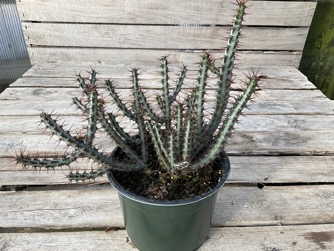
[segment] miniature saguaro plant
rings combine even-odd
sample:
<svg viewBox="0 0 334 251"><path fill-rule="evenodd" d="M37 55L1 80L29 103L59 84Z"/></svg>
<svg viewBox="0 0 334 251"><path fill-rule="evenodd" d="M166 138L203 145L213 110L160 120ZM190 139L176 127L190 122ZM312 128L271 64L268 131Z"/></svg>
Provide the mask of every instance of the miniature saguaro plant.
<svg viewBox="0 0 334 251"><path fill-rule="evenodd" d="M247 0L238 0L235 19L221 64L217 64L210 54L203 53L197 70L196 87L191 89L183 87L188 70L187 66L182 66L178 75L171 85L168 57L161 57L161 90L156 96L153 102L149 101L140 84L139 72L137 68L131 68L131 77L133 102L125 102L117 91L114 82L110 80L105 80L105 86L114 106L117 106L117 111L109 111L110 104L97 86L97 72L92 69L87 78L78 75L77 80L85 98L73 98L73 103L87 118L87 124L84 135L78 135L67 129L49 113L45 112L40 113L41 121L51 133L67 144L73 152L66 151L65 156L49 157L42 157L35 154L21 152L17 154L16 161L26 167L43 168L52 169L68 165L80 158L88 158L95 162L94 168L82 172L72 171L66 176L72 181L92 180L111 171L119 175L121 179L125 180L124 185L140 195L158 199L174 199L192 196L206 191L219 180L221 170L214 167L214 162L224 148L228 139L239 116L254 92L259 81L259 77L254 73L248 74L243 84L243 89L238 95L232 95L231 88L235 56L240 34L241 25L245 14ZM97 131L102 131L115 141L118 147L118 154L106 152L94 142ZM216 89L214 101L206 102L208 79L216 79ZM125 130L120 123L121 117L135 124L135 128L131 131Z"/></svg>

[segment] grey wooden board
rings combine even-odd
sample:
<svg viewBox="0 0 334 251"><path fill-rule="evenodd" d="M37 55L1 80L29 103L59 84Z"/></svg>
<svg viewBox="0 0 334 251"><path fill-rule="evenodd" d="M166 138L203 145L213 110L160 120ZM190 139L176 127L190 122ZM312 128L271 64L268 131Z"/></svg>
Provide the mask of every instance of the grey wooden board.
<svg viewBox="0 0 334 251"><path fill-rule="evenodd" d="M126 25L70 24L64 23L22 23L26 41L28 45L39 46L60 46L83 47L118 48L127 48L170 49L220 49L225 46L226 42L223 38L228 36L230 32L230 27L204 27L196 26L192 27L182 26L158 26L136 25L138 26ZM284 50L299 51L303 50L308 31L308 27L289 28L265 27L243 27L239 49L246 50Z"/></svg>
<svg viewBox="0 0 334 251"><path fill-rule="evenodd" d="M308 131L329 132L334 131L334 115L276 115L253 115L249 114L240 118L240 122L234 126L236 131L252 132L254 133L258 131L267 132L291 132ZM38 126L40 123L40 117L37 115L30 116L0 116L0 130L1 134L41 134L44 130L44 126ZM83 117L79 116L64 116L62 118L68 126L79 129L87 124ZM120 121L121 125L127 130L131 130L133 128L126 122Z"/></svg>
<svg viewBox="0 0 334 251"><path fill-rule="evenodd" d="M21 19L25 21L70 22L94 23L157 24L221 24L225 25L231 23L235 7L232 1L227 0L219 1L184 1L180 2L176 0L166 2L162 0L152 2L124 1L119 1L106 2L102 0L96 0L94 5L77 0L63 1L22 0L17 3ZM245 21L245 25L278 26L309 26L311 22L316 3L309 1L302 2L282 1L278 2L266 1L252 1L247 9L248 15Z"/></svg>
<svg viewBox="0 0 334 251"><path fill-rule="evenodd" d="M285 115L298 114L309 114L320 115L318 114L329 115L334 114L334 102L327 100L323 100L315 102L309 101L285 101L279 102L273 99L274 100L259 100L255 103L250 103L248 107L250 108L243 113L246 114L261 114L265 115L276 114L280 115L287 114ZM74 106L71 106L72 102L71 99L57 99L51 100L38 98L40 99L34 100L19 99L1 100L0 105L0 116L23 115L37 115L42 111L50 112L54 111L54 115L79 115L80 113L75 110ZM207 109L211 109L208 106Z"/></svg>
<svg viewBox="0 0 334 251"><path fill-rule="evenodd" d="M334 183L334 170L333 166L334 160L334 156L243 156L229 156L232 169L230 177L226 183L246 183L250 184L261 183L285 184L292 183L308 183L312 184L319 183ZM20 165L15 165L15 160L12 158L0 158L0 186L31 185L60 185L69 183L65 176L70 170L65 167L58 169L49 171L43 170L35 170L32 168L23 169ZM89 170L91 166L91 162L87 163L86 160L81 160L70 165L72 170ZM107 177L101 177L95 182L108 182Z"/></svg>
<svg viewBox="0 0 334 251"><path fill-rule="evenodd" d="M8 192L1 192L0 203L1 210L0 219L2 228L42 228L53 229L98 228L112 226L123 227L123 221L116 191L108 185L102 186L93 185L85 186L81 189L77 188L66 190L32 191ZM253 226L281 224L285 225L298 224L314 224L329 223L333 221L334 213L332 209L334 205L334 186L284 186L272 187L266 186L261 189L255 187L226 185L219 191L213 218L213 226Z"/></svg>
<svg viewBox="0 0 334 251"><path fill-rule="evenodd" d="M226 147L227 151L232 154L245 155L273 155L288 154L301 155L326 154L324 155L334 154L334 147L333 143L332 132L313 132L308 131L308 132L251 132L240 132L233 134ZM63 154L66 145L64 142L60 142L57 148L58 140L54 136L50 141L50 136L46 134L42 135L31 135L9 134L0 135L0 151L4 157L8 157L12 156L21 149L25 149L32 152L38 152L41 154ZM96 145L101 146L104 150L109 152L113 150L115 145L108 137L104 137L102 135L96 139Z"/></svg>
<svg viewBox="0 0 334 251"><path fill-rule="evenodd" d="M58 100L61 102L69 100L74 97L82 97L82 91L79 87L73 88L42 88L28 87L24 88L7 89L1 94L0 100L37 100L44 101L52 99L53 100ZM311 102L315 103L319 101L329 101L325 95L319 90L278 90L264 89L256 92L253 98L254 102L275 101L281 102L296 101L294 102L303 101L307 101L311 100ZM157 83L153 88L149 86L153 82L147 82L144 91L147 99L152 103L157 95L161 95L161 87ZM208 82L206 94L206 101L212 104L215 102L217 93L217 85L216 80ZM123 97L123 101L129 104L133 101L133 93L131 89L124 89L122 88L118 88L119 95ZM196 84L189 80L189 87L185 84L184 89L184 93L192 91L186 87L194 89ZM103 96L108 94L107 88L102 88L97 91ZM238 91L231 91L231 96L237 95ZM238 87L243 86L240 84L238 85L234 85L234 87ZM114 103L111 99L109 103ZM160 82L157 79L155 83ZM263 82L261 86L266 85ZM106 96L105 100L109 100Z"/></svg>
<svg viewBox="0 0 334 251"><path fill-rule="evenodd" d="M75 79L75 77L69 78L62 78L31 77L27 78L20 78L10 85L10 87L5 90L0 97L3 99L4 95L9 96L15 96L18 87L51 88L51 87L58 88L78 88L78 83ZM268 78L262 80L260 86L261 89L266 89L303 90L315 90L316 88L312 83L306 80L302 79L276 79ZM143 79L140 83L141 88L157 88L161 89L160 79L147 80ZM131 88L132 85L130 80L127 78L123 79L119 78L114 80L114 84L116 88ZM187 79L184 83L184 87L194 87L196 82L192 79ZM208 83L208 87L213 88L217 85L215 80L209 80ZM240 87L240 83L237 79L232 86L236 88ZM104 81L103 79L97 82L100 87L104 86ZM239 77L244 79L244 76ZM171 87L174 85L171 83Z"/></svg>
<svg viewBox="0 0 334 251"><path fill-rule="evenodd" d="M67 78L71 78L75 79L75 76L80 73L84 76L88 76L87 71L90 71L93 67L98 73L98 78L102 79L111 78L129 78L131 66L129 65L118 64L98 63L94 64L91 62L81 62L71 63L65 62L67 63L52 63L36 64L23 75L23 78L28 77ZM261 66L257 67L246 66L242 67L236 67L234 71L234 75L240 78L244 77L244 73L250 72L253 70L259 74L265 76L269 79L307 80L307 77L294 67L288 66ZM159 76L160 66L159 68L160 61L158 58L154 58L150 65L137 65L135 61L132 67L139 67L140 79L155 79ZM172 73L177 74L182 64L171 60L172 62L169 68ZM186 62L183 62L194 72L198 67L198 65L194 65L194 61ZM199 56L195 62L199 62L200 58ZM220 63L217 59L217 65Z"/></svg>
<svg viewBox="0 0 334 251"><path fill-rule="evenodd" d="M330 224L324 225L320 224L318 225L286 226L270 226L246 228L235 227L211 228L208 240L200 247L198 251L226 251L237 250L257 251L261 250L266 251L281 251L285 250L302 251L311 251L330 250L334 249L334 225ZM137 250L129 240L126 231L122 230L114 231L108 231L62 232L36 233L6 233L0 234L0 250L25 251L32 250L39 251L59 251L66 250L70 246L73 251L89 250L112 251L132 251Z"/></svg>
<svg viewBox="0 0 334 251"><path fill-rule="evenodd" d="M158 50L136 49L119 49L97 48L78 48L40 47L29 47L29 54L32 64L44 62L73 62L73 63L90 61L93 65L100 62L114 63L116 62L128 65L132 64L135 62L139 65L151 65L153 60L159 59L162 55L171 55L170 58L174 58L180 62L197 62L199 57L198 53L195 51L190 52L182 51ZM299 67L299 63L302 55L300 51L264 51L238 51L238 59L237 64L240 65L267 66L293 66L297 68ZM223 53L213 53L213 55L220 55Z"/></svg>

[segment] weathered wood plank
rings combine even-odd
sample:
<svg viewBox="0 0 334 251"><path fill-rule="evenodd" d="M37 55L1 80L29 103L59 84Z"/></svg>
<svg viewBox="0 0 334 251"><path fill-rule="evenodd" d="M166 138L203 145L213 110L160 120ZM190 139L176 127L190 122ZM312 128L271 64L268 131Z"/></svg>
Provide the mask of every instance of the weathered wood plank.
<svg viewBox="0 0 334 251"><path fill-rule="evenodd" d="M93 68L99 73L99 79L112 78L121 78L130 77L129 70L131 67L130 65L106 64L93 64L90 62L64 63L47 63L35 65L22 76L25 77L62 78L71 78L75 79L75 75L79 73L88 76L86 72ZM235 68L234 72L235 76L243 76L243 73L253 70L264 76L268 79L301 80L307 80L307 77L294 67L288 66L272 66L266 67L264 66L254 67L247 65L249 66L239 67ZM156 79L159 74L159 59L157 58L153 62L155 67L135 64L133 66L140 67L140 75L141 79ZM169 67L171 72L179 72L178 68L183 64L173 64ZM189 62L185 61L184 62L189 68L193 70L198 68L198 66L194 65L194 61ZM201 59L198 57L196 63Z"/></svg>
<svg viewBox="0 0 334 251"><path fill-rule="evenodd" d="M75 64L78 62L86 62L90 61L94 65L99 62L118 63L126 65L130 65L134 63L138 65L152 65L152 61L156 67L156 59L160 58L163 55L170 55L168 59L175 59L178 63L185 62L197 62L199 58L199 53L193 52L184 52L163 50L131 49L118 49L96 48L70 48L72 49L55 47L50 48L46 47L29 47L29 53L32 64L47 62L72 62ZM293 66L298 68L301 57L301 52L281 51L268 51L264 52L254 51L239 51L237 64L240 66L282 66ZM223 53L211 53L218 58Z"/></svg>
<svg viewBox="0 0 334 251"><path fill-rule="evenodd" d="M138 25L134 26L122 25L73 24L61 23L22 23L27 44L35 46L60 46L118 48L178 49L221 49L225 44L222 38L227 37L230 31L230 27L210 27L162 26L156 26ZM239 49L246 50L292 50L300 51L303 49L309 27L291 28L265 27L245 27L243 30L243 35L240 39L240 44ZM90 34L86 36L82 34Z"/></svg>
<svg viewBox="0 0 334 251"><path fill-rule="evenodd" d="M334 249L334 224L328 224L328 225L278 226L242 228L237 228L233 227L229 228L212 228L209 235L209 241L205 242L199 251L209 251L214 250L219 251L242 250L253 251L257 251L261 250L266 251L281 251L285 250L302 251L318 251L326 249Z"/></svg>
<svg viewBox="0 0 334 251"><path fill-rule="evenodd" d="M0 220L2 228L46 228L50 229L71 228L101 228L109 226L123 227L123 221L116 191L109 186L98 186L84 186L83 190L76 188L72 190L32 191L8 192L1 192L0 201L1 209ZM251 226L285 224L319 224L332 222L333 218L334 196L334 186L328 185L266 187L260 189L256 187L242 187L225 185L218 194L217 202L214 213L213 226Z"/></svg>
<svg viewBox="0 0 334 251"><path fill-rule="evenodd" d="M257 251L261 250L268 251L291 250L298 251L317 251L334 249L334 240L333 224L321 224L317 225L287 226L274 226L254 227L250 228L246 227L235 227L211 228L208 240L200 247L198 251L220 251L243 250L247 247L247 251ZM128 236L125 230L109 231L111 232L99 231L69 232L31 233L4 233L0 234L0 250L7 250L8 248L12 251L32 250L41 251L47 250L49 251L66 250L70 246L72 251L90 250L94 251L97 249L101 251L132 251L137 250L127 238Z"/></svg>
<svg viewBox="0 0 334 251"><path fill-rule="evenodd" d="M49 99L58 100L62 103L65 101L70 100L74 97L81 97L82 93L80 88L37 88L26 87L28 88L24 88L6 89L1 95L0 100L39 100L46 103ZM254 102L277 101L282 103L292 101L296 102L312 100L313 104L319 101L328 101L327 97L319 90L271 90L259 90L254 97ZM216 99L216 90L217 85L216 80L208 82L208 87L206 101L212 105L213 105ZM147 99L152 103L155 101L155 96L160 94L161 92L159 84L149 87L150 83L149 81L146 86L151 89L144 89ZM132 89L122 89L118 88L118 91L123 98L124 102L131 104L133 100ZM190 80L188 85L185 86L184 92L186 92L187 88L195 88L195 86ZM100 89L100 93L107 93L109 92L104 88ZM231 96L237 95L238 91L231 91ZM189 93L192 89L188 89ZM159 79L155 82L158 83ZM265 86L265 83L261 84ZM111 99L111 103L113 103Z"/></svg>
<svg viewBox="0 0 334 251"><path fill-rule="evenodd" d="M334 115L328 115L327 116L321 115L255 115L249 114L241 118L239 123L235 125L235 130L256 133L257 131L276 132L289 132L308 131L329 132L334 131ZM30 116L25 116L4 116L0 117L1 125L1 134L13 134L17 133L22 134L40 134L43 130L43 126L39 127L40 119L38 115ZM83 120L83 118L79 116L64 116L63 119L69 127L76 128L80 128L87 125L87 122ZM121 125L128 130L134 129L125 121L120 121Z"/></svg>
<svg viewBox="0 0 334 251"><path fill-rule="evenodd" d="M275 184L292 183L334 183L334 171L333 166L334 160L334 156L243 156L230 156L229 158L231 163L232 171L227 183L271 183ZM0 158L0 186L31 185L51 185L68 184L68 180L64 177L70 170L64 167L60 170L51 171L41 170L36 171L31 168L24 170L19 165L15 165L13 158ZM87 163L86 160L80 161L71 164L72 171L79 170L87 170L91 168L91 163ZM95 182L108 182L107 177L101 177Z"/></svg>
<svg viewBox="0 0 334 251"><path fill-rule="evenodd" d="M240 226L255 225L264 225L281 224L286 225L297 224L320 223L331 223L334 215L332 209L334 205L333 194L334 186L330 185L326 186L285 186L272 187L266 186L262 189L249 187L224 187L218 195L217 202L213 219L213 225L217 226L224 225L236 225Z"/></svg>
<svg viewBox="0 0 334 251"><path fill-rule="evenodd" d="M271 115L275 114L280 115L290 115L294 114L305 115L318 115L322 114L325 116L334 114L334 103L329 100L319 101L313 103L304 101L292 101L279 103L276 99L269 101L257 101L257 103L251 104L249 106L250 110L245 110L244 114L256 114ZM54 111L54 115L80 115L80 113L74 109L70 100L48 100L44 99L34 100L29 100L28 104L26 100L16 100L12 99L10 100L1 100L0 105L0 116L10 116L14 115L18 116L23 115L38 115L41 111L45 111L49 112Z"/></svg>
<svg viewBox="0 0 334 251"><path fill-rule="evenodd" d="M240 131L233 135L226 147L227 152L231 154L244 155L279 155L283 154L304 155L328 155L334 153L334 148L332 136L333 132L319 132L315 131L283 132L246 132ZM58 147L58 139L54 136L50 141L50 136L47 134L37 134L32 135L28 134L5 134L0 136L0 152L3 157L8 157L12 156L21 149L25 149L32 152L38 152L41 154L62 154L67 144L60 142ZM115 145L109 138L102 135L97 135L96 140L96 145L102 145L104 150L110 152L114 149Z"/></svg>
<svg viewBox="0 0 334 251"><path fill-rule="evenodd" d="M75 79L75 77L69 78L54 78L30 77L28 78L21 78L17 80L8 88L3 92L1 96L5 95L9 95L14 96L19 87L50 88L78 88L78 83ZM292 80L284 79L276 79L269 78L261 80L260 89L271 89L294 90L316 90L317 88L310 82L306 80L302 79L290 79ZM142 88L157 88L161 89L161 84L159 78L150 80L144 79L141 80L140 84ZM116 88L124 88L128 89L132 87L131 81L127 78L115 78L113 82ZM186 87L194 87L196 82L192 79L185 79L183 86ZM234 85L233 83L231 87L240 87L240 78L244 78L244 74L240 76L236 76ZM208 80L208 87L213 88L217 85L215 80ZM97 81L97 84L103 86L105 81L102 79ZM170 83L170 85L172 88L174 83Z"/></svg>
<svg viewBox="0 0 334 251"><path fill-rule="evenodd" d="M93 6L87 2L78 2L77 0L63 1L22 0L17 3L21 20L27 21L56 22L96 23L153 24L220 24L225 25L231 23L233 13L235 8L232 1L225 0L221 1L184 1L180 2L176 0L166 2L162 0L158 1L143 2L133 1L119 1L106 2L102 0L97 0ZM247 11L250 13L245 21L245 25L292 26L310 26L316 3L312 2L292 2L252 1Z"/></svg>

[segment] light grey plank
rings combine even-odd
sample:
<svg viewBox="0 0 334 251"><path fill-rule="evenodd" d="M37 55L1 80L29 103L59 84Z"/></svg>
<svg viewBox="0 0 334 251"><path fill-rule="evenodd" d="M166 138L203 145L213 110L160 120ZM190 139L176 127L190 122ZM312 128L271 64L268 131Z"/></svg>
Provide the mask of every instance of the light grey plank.
<svg viewBox="0 0 334 251"><path fill-rule="evenodd" d="M225 251L238 250L257 251L261 250L268 251L284 250L305 251L317 251L334 249L333 240L333 234L334 224L320 225L284 226L248 227L249 228L235 227L212 228L207 239L198 251ZM117 231L93 231L75 232L27 233L6 233L0 234L1 241L0 248L7 248L12 251L44 250L53 251L60 251L66 249L70 246L72 251L90 250L113 251L132 251L137 250L127 238L128 236L125 230L119 230Z"/></svg>
<svg viewBox="0 0 334 251"><path fill-rule="evenodd" d="M326 225L318 225L289 226L251 227L243 228L241 227L237 228L233 227L229 228L213 228L210 233L208 241L203 244L199 251L209 251L213 250L218 251L243 250L252 251L257 251L261 250L266 251L281 251L285 250L302 251L318 251L326 249L330 250L334 248L334 230L334 225L330 224ZM128 246L122 245L126 248Z"/></svg>
<svg viewBox="0 0 334 251"><path fill-rule="evenodd" d="M231 164L232 171L227 183L246 183L250 184L263 183L283 184L294 183L334 183L334 170L333 168L334 156L244 156L229 156ZM69 183L65 176L70 170L65 167L53 171L39 170L34 170L30 168L24 170L20 165L15 165L14 158L0 158L0 186L31 185L56 185ZM72 170L89 170L92 165L85 160L81 160L70 165ZM108 182L107 177L101 177L95 182Z"/></svg>
<svg viewBox="0 0 334 251"><path fill-rule="evenodd" d="M259 131L265 132L291 132L308 131L329 132L334 131L334 115L329 115L325 116L321 115L258 115L247 114L249 115L241 117L239 123L235 125L235 130L255 133ZM0 124L1 128L1 134L39 134L44 130L43 126L38 126L40 123L40 119L38 115L30 116L25 116L2 116ZM81 116L67 116L62 118L69 127L78 128L78 129L87 124ZM133 128L125 121L120 121L121 125L127 130L131 130Z"/></svg>
<svg viewBox="0 0 334 251"><path fill-rule="evenodd" d="M320 92L309 93L306 91L289 91L268 90L264 91L260 91L258 96L254 96L254 103L249 103L248 108L244 110L244 114L283 115L299 114L330 115L334 113L334 103L330 100L322 96ZM48 94L48 89L43 90L41 88L39 92L46 93L51 97L36 96L26 97L4 97L0 103L0 116L18 115L37 115L42 111L51 112L53 111L55 115L80 115L80 112L76 110L72 104L72 100L70 96L66 97L59 97L55 93L51 91ZM208 99L205 108L207 112L213 111L214 105L213 101L215 97L214 95ZM115 114L120 114L113 103L107 106L108 112L116 111ZM79 93L71 97L77 97L80 93L73 89L73 94ZM308 99L309 96L316 99L313 101ZM302 92L305 92L305 97L303 97ZM293 95L296 95L295 100Z"/></svg>
<svg viewBox="0 0 334 251"><path fill-rule="evenodd" d="M117 48L179 49L220 49L227 43L221 38L229 36L230 27L197 27L175 26L152 26L140 25L136 26L126 25L69 24L65 23L23 23L27 44L37 46L67 46ZM239 49L246 50L284 50L299 51L303 50L304 45L308 31L308 27L290 28L264 27L245 27L242 32L243 35L240 39L240 44ZM86 36L82 34L90 34Z"/></svg>
<svg viewBox="0 0 334 251"><path fill-rule="evenodd" d="M88 76L87 72L92 68L96 70L100 79L113 78L123 78L130 77L129 70L132 66L128 65L116 64L98 63L92 64L92 62L77 62L75 63L71 62L69 63L50 63L36 64L22 76L24 77L63 78L71 78L75 79L76 74L81 74L84 76ZM307 77L294 67L288 66L260 66L256 67L248 66L236 67L233 73L237 76L244 77L244 73L246 73L253 70L259 74L265 76L269 79L300 80L307 80ZM154 66L136 65L137 64L131 65L139 67L141 79L155 79L159 74L160 69L159 64L160 60L156 59ZM179 72L179 67L183 65L172 60L170 67L170 71L174 72L175 74ZM192 70L198 69L198 65L192 61L190 62L183 62ZM217 59L217 66L219 66L219 62Z"/></svg>
<svg viewBox="0 0 334 251"><path fill-rule="evenodd" d="M119 1L106 2L101 0L97 0L94 5L84 2L78 3L78 0L65 1L65 0L55 2L51 1L31 0L23 0L18 2L18 7L21 19L26 21L71 22L98 23L117 23L160 24L230 24L235 7L232 1L225 0L221 1L184 1L180 2L175 0L169 1L140 2L136 1ZM245 21L245 25L299 26L309 26L311 22L316 3L309 1L305 2L279 1L281 2L263 1L252 1L247 10L249 14Z"/></svg>
<svg viewBox="0 0 334 251"><path fill-rule="evenodd" d="M17 80L6 89L0 96L4 97L4 95L10 96L14 96L17 91L19 87L50 88L78 88L78 83L75 79L75 77L69 78L57 78L30 77L28 78L21 78ZM276 79L269 78L261 80L260 87L262 89L301 90L315 90L316 88L312 83L306 80L302 79ZM157 79L142 79L140 82L140 86L143 88L161 88L160 80L157 76ZM114 78L114 84L116 88L126 88L128 89L132 87L132 82L127 78ZM192 79L185 79L183 87L194 87L196 82ZM239 78L244 78L243 74L242 76L237 76L234 84L231 86L238 89L240 86ZM218 85L215 80L209 80L207 87L209 88L213 88ZM102 79L96 83L102 87L104 86L104 79ZM173 87L173 83L170 83L170 87Z"/></svg>
<svg viewBox="0 0 334 251"><path fill-rule="evenodd" d="M46 228L50 229L69 228L101 228L109 226L123 227L123 222L116 192L110 185L100 186L87 186L82 189L39 191L1 192L0 200L1 210L0 218L3 228ZM334 202L334 186L290 186L268 187L263 188L230 186L226 185L219 191L213 219L213 226L252 226L281 224L285 225L296 224L319 224L332 222Z"/></svg>
<svg viewBox="0 0 334 251"><path fill-rule="evenodd" d="M322 132L312 131L286 132L282 131L274 132L249 132L237 131L232 137L225 148L230 154L245 155L279 155L283 154L298 155L330 155L334 153L334 148L332 136L332 132ZM6 134L4 135L0 135L0 152L3 157L8 157L12 156L21 149L32 152L38 152L41 154L62 154L67 144L60 142L58 148L58 138L54 137L50 140L50 136L47 134L40 135L20 134ZM109 152L113 150L115 145L108 137L98 134L96 140L96 145L102 146L104 150Z"/></svg>
<svg viewBox="0 0 334 251"><path fill-rule="evenodd" d="M256 114L271 115L275 114L280 115L290 115L294 114L299 115L323 115L325 116L334 114L334 104L329 100L314 102L315 103L300 101L293 102L293 101L279 103L276 101L259 101L248 106L250 109L244 111L244 114ZM40 100L29 100L28 104L26 100L2 100L0 103L0 116L6 116L37 115L43 111L50 112L54 111L54 115L81 115L77 110L76 112L71 100L47 100L49 101L38 99Z"/></svg>
<svg viewBox="0 0 334 251"><path fill-rule="evenodd" d="M102 62L113 64L119 63L126 65L136 64L141 66L144 65L157 65L157 59L164 55L170 55L169 59L178 63L185 62L198 62L201 52L191 51L193 52L165 50L130 49L87 48L72 48L46 47L29 47L29 53L31 62L34 64L49 62L74 62L74 64L78 62L92 62L92 65ZM301 57L301 52L283 51L268 51L264 52L260 51L238 51L238 58L237 65L242 66L293 66L298 68ZM211 53L217 58L222 56L222 53Z"/></svg>
<svg viewBox="0 0 334 251"><path fill-rule="evenodd" d="M62 103L65 101L70 100L74 97L82 97L82 91L79 87L75 88L35 88L28 87L24 88L6 89L1 95L0 100L39 100L46 103L48 99L57 100ZM319 101L328 101L328 98L319 90L277 90L268 89L266 90L258 90L254 96L254 102L275 101L284 103L291 101L297 102L311 100L315 103ZM153 82L146 82L147 89L143 89L148 100L153 104L156 95L161 95L161 88L158 83L160 81L157 79L152 87L149 85ZM212 104L215 102L217 93L217 86L216 79L212 81L208 81L206 102ZM123 89L124 87L117 89L120 95L123 96L123 101L129 104L131 104L134 98L131 89ZM191 88L195 88L197 86L192 81L188 81L184 87L184 95L179 96L184 98L187 91L191 93ZM105 87L105 86L101 84L102 87L99 91L102 97L104 93L106 96L108 92ZM109 105L115 102L105 96L105 101L110 101ZM238 91L231 91L231 96L237 95ZM233 88L240 87L240 83L237 85L231 87ZM265 87L265 82L260 85ZM122 82L118 84L121 85Z"/></svg>

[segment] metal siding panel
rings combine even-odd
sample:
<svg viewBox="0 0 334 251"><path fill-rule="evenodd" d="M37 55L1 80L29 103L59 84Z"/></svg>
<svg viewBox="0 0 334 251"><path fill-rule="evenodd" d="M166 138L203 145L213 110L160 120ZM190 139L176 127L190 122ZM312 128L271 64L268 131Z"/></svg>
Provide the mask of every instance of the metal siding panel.
<svg viewBox="0 0 334 251"><path fill-rule="evenodd" d="M2 0L0 3L0 92L4 90L10 83L21 77L23 73L31 67L30 59L29 58L27 48L23 34L20 20L16 6L15 0Z"/></svg>

